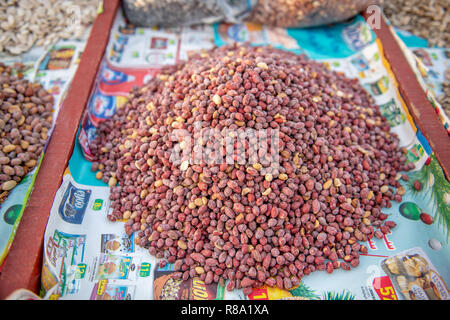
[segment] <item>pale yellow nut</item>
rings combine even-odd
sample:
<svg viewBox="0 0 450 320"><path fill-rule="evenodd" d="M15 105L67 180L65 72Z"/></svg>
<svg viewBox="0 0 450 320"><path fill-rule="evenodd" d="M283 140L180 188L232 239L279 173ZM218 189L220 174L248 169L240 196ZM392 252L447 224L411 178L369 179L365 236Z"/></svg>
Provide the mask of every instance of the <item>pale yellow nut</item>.
<svg viewBox="0 0 450 320"><path fill-rule="evenodd" d="M266 196L270 194L272 190L271 189L270 187L266 189L262 194L264 196Z"/></svg>
<svg viewBox="0 0 450 320"><path fill-rule="evenodd" d="M180 166L180 170L182 171L186 171L188 169L189 165L189 161L187 160L186 160L182 162Z"/></svg>
<svg viewBox="0 0 450 320"><path fill-rule="evenodd" d="M111 177L108 182L108 185L111 187L115 186L117 183L117 179L115 177Z"/></svg>
<svg viewBox="0 0 450 320"><path fill-rule="evenodd" d="M17 184L18 183L14 180L10 180L5 182L2 184L2 190L7 191L8 191L14 188Z"/></svg>
<svg viewBox="0 0 450 320"><path fill-rule="evenodd" d="M331 179L327 180L323 185L323 189L327 190L328 189L332 186L333 182Z"/></svg>
<svg viewBox="0 0 450 320"><path fill-rule="evenodd" d="M263 62L259 62L258 64L257 62L257 67L258 67L264 70L267 70L268 68L267 64Z"/></svg>
<svg viewBox="0 0 450 320"><path fill-rule="evenodd" d="M342 184L339 178L335 178L333 181L335 187L340 187Z"/></svg>
<svg viewBox="0 0 450 320"><path fill-rule="evenodd" d="M197 267L195 267L195 269L196 273L200 275L204 273L205 272L203 268L199 266Z"/></svg>
<svg viewBox="0 0 450 320"><path fill-rule="evenodd" d="M124 219L128 220L131 216L131 211L128 210L124 212L123 215L123 219Z"/></svg>
<svg viewBox="0 0 450 320"><path fill-rule="evenodd" d="M145 189L143 190L142 190L140 194L140 198L142 199L146 198L149 193L150 192L146 189Z"/></svg>
<svg viewBox="0 0 450 320"><path fill-rule="evenodd" d="M187 244L182 240L178 240L177 244L179 248L183 250L187 249Z"/></svg>
<svg viewBox="0 0 450 320"><path fill-rule="evenodd" d="M222 101L220 96L216 94L215 94L212 99L213 101L216 105L220 105Z"/></svg>
<svg viewBox="0 0 450 320"><path fill-rule="evenodd" d="M36 160L32 159L28 161L24 164L28 167L31 168L32 168L36 166L37 162Z"/></svg>
<svg viewBox="0 0 450 320"><path fill-rule="evenodd" d="M259 171L260 170L262 169L262 165L260 163L256 163L252 165L253 168Z"/></svg>
<svg viewBox="0 0 450 320"><path fill-rule="evenodd" d="M242 195L243 196L244 196L251 192L253 190L250 188L246 187L244 188L243 188L241 193Z"/></svg>
<svg viewBox="0 0 450 320"><path fill-rule="evenodd" d="M25 140L21 140L20 144L22 149L27 149L29 146L29 142Z"/></svg>
<svg viewBox="0 0 450 320"><path fill-rule="evenodd" d="M189 202L188 207L190 209L194 209L196 206L194 202Z"/></svg>
<svg viewBox="0 0 450 320"><path fill-rule="evenodd" d="M199 207L203 205L203 203L202 198L197 198L194 200L194 204Z"/></svg>
<svg viewBox="0 0 450 320"><path fill-rule="evenodd" d="M10 145L6 145L3 149L2 151L6 154L11 152L15 150L16 148L16 146L12 144L8 144Z"/></svg>

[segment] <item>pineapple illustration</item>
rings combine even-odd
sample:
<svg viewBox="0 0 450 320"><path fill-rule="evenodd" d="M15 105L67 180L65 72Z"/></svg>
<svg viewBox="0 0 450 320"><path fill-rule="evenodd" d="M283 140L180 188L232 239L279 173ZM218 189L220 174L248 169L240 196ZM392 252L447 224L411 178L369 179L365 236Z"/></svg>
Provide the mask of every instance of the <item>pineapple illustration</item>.
<svg viewBox="0 0 450 320"><path fill-rule="evenodd" d="M259 289L263 294L266 299L273 300L354 300L355 296L345 289L340 292L324 292L322 296L314 290L309 287L302 281L298 286L290 290L286 290L280 289L276 287L269 287L265 285ZM252 298L255 299L256 295Z"/></svg>
<svg viewBox="0 0 450 320"><path fill-rule="evenodd" d="M355 300L355 296L345 289L340 292L325 292L322 297L322 300Z"/></svg>
<svg viewBox="0 0 450 320"><path fill-rule="evenodd" d="M320 295L317 294L317 293L302 282L295 288L288 291L291 295L291 297L286 297L282 299L284 300L320 300Z"/></svg>
<svg viewBox="0 0 450 320"><path fill-rule="evenodd" d="M301 282L299 286L289 291L293 297L286 297L282 300L354 300L355 296L345 289L340 292L324 292L322 296L321 296L314 290L310 288L302 282Z"/></svg>

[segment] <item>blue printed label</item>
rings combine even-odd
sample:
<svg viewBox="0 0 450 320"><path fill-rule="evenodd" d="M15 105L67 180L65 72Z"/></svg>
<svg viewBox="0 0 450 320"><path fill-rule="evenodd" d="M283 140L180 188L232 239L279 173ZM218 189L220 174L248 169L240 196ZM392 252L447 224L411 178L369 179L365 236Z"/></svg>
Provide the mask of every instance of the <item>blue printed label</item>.
<svg viewBox="0 0 450 320"><path fill-rule="evenodd" d="M80 189L75 187L70 182L67 188L58 210L60 215L63 220L69 223L76 224L81 224L89 201L90 196L92 191Z"/></svg>
<svg viewBox="0 0 450 320"><path fill-rule="evenodd" d="M372 43L373 39L371 31L369 27L365 22L359 21L358 23L352 24L348 26L343 29L342 34L344 40L348 46L350 48L355 51L361 50L369 44Z"/></svg>
<svg viewBox="0 0 450 320"><path fill-rule="evenodd" d="M115 113L116 105L116 97L111 95L107 95L102 92L97 88L96 88L94 93L89 102L88 107L90 113L94 116L101 119L106 119L110 117Z"/></svg>

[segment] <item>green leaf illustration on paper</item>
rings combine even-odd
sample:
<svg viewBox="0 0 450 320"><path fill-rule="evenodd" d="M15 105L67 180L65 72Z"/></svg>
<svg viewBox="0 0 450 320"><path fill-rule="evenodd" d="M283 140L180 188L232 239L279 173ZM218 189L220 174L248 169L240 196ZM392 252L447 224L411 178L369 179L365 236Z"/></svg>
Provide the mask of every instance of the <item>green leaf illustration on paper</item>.
<svg viewBox="0 0 450 320"><path fill-rule="evenodd" d="M413 196L419 196L425 200L428 200L432 205L432 212L427 212L444 232L447 238L447 243L449 239L450 215L450 184L447 180L439 163L433 153L429 158L429 163L425 164L422 169L408 173L409 180L406 184L407 189ZM414 182L416 181L420 182L423 187L418 191L414 186Z"/></svg>
<svg viewBox="0 0 450 320"><path fill-rule="evenodd" d="M307 300L320 300L320 295L317 294L314 290L310 288L302 282L301 282L299 286L289 291L292 295L293 297L306 299Z"/></svg>
<svg viewBox="0 0 450 320"><path fill-rule="evenodd" d="M355 300L355 295L354 295L350 292L347 290L345 289L340 292L325 292L322 297L322 300Z"/></svg>

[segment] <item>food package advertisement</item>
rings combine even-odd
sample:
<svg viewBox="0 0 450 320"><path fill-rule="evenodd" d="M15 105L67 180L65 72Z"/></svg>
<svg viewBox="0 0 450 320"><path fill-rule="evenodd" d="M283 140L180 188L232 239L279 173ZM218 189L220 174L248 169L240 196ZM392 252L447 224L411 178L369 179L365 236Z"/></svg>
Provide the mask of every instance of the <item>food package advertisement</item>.
<svg viewBox="0 0 450 320"><path fill-rule="evenodd" d="M45 299L125 299L260 300L292 299L305 300L449 300L450 270L449 224L450 202L450 186L426 139L414 123L398 89L396 80L383 54L382 45L364 19L360 16L341 24L304 30L273 28L248 23L204 25L179 28L135 28L127 23L119 10L112 29L109 43L78 134L78 139L61 185L54 200L45 234L41 296ZM184 281L174 276L174 264L163 263L136 242L135 234L127 235L124 228L125 220L111 221L107 218L110 207L110 188L91 169L92 155L88 146L96 136L96 130L101 122L110 117L127 101L128 92L135 86L139 86L158 74L162 67L186 60L192 52L233 42L249 42L256 45L268 45L306 55L351 78L357 78L380 107L380 111L400 140L400 146L407 149L406 160L414 165L414 169L401 175L402 201L382 210L397 225L392 231L359 244L367 247L367 253L361 254L359 266L348 271L339 268L330 274L325 271L317 271L303 277L298 285L288 290L264 286L252 289L251 294L244 294L242 289L226 290L227 282L208 284L196 277Z"/></svg>
<svg viewBox="0 0 450 320"><path fill-rule="evenodd" d="M70 41L66 40L58 42L46 49L39 47L34 48L28 52L20 56L2 56L2 62L9 66L19 63L24 65L24 70L21 71L28 81L40 83L54 98L54 104L52 117L54 122L47 134L48 136L47 145L49 141L61 106L72 79L77 69L86 41L86 38L78 40ZM44 150L35 168L26 174L20 182L6 197L1 199L0 210L0 269L8 253L12 243L18 226L26 206L36 178L40 165L42 159L45 153L45 145Z"/></svg>

